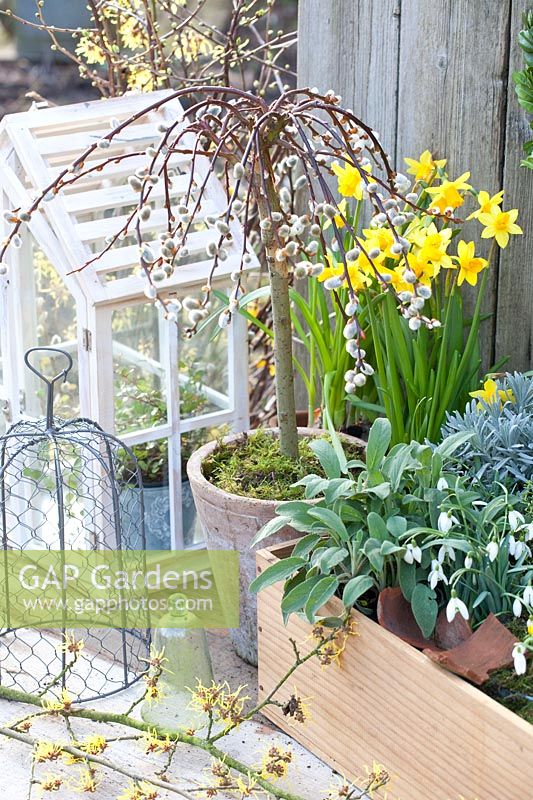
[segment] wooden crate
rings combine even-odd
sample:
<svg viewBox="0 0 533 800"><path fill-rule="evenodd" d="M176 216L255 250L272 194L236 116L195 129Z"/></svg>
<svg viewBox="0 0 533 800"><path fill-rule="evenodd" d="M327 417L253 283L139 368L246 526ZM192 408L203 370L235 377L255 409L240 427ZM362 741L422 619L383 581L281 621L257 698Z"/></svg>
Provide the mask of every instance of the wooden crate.
<svg viewBox="0 0 533 800"><path fill-rule="evenodd" d="M340 666L322 667L314 657L298 669L278 698L287 699L295 687L301 696L310 698L311 719L303 725L289 723L278 707L268 707L264 714L282 729L338 771L354 780L376 761L387 769L392 778L391 795L402 800L483 800L533 800L533 727L465 681L439 667L424 655L355 610L358 636L350 637ZM282 583L260 593L258 600L259 660L259 686L261 699L271 690L294 661L289 636L300 645L309 635L311 626L293 615L285 628L280 609ZM257 552L257 569L261 571L292 550L287 543ZM342 606L335 598L324 607L328 615L338 615ZM301 648L306 653L312 645L307 641Z"/></svg>

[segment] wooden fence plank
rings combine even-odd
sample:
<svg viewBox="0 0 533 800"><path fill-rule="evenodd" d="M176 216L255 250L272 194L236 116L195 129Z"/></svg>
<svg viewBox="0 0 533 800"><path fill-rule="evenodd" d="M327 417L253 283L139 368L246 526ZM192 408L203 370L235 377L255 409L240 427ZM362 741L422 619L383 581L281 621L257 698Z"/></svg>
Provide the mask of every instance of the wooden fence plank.
<svg viewBox="0 0 533 800"><path fill-rule="evenodd" d="M527 114L518 104L512 80L512 72L523 68L523 56L517 42L517 35L521 27L522 12L532 7L531 0L513 0L511 24L512 33L509 64L508 93L504 163L504 184L506 192L505 207L519 209L519 222L524 232L524 236L514 237L506 250L500 256L496 325L496 352L498 356L511 355L505 369L529 369L533 367L532 341L533 335L533 171L519 167L523 154L523 143L533 137Z"/></svg>

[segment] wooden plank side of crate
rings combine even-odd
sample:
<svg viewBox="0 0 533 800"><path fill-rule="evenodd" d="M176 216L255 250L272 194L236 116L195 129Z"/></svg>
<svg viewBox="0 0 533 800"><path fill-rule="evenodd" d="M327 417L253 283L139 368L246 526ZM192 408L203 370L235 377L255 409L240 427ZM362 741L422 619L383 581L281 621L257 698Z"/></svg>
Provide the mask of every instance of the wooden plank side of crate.
<svg viewBox="0 0 533 800"><path fill-rule="evenodd" d="M283 730L339 771L355 781L377 760L392 775L391 796L406 800L458 800L460 796L482 800L533 800L533 727L461 679L443 670L421 653L358 612L354 612L357 635L349 638L340 666L322 667L316 658L311 659L299 668L277 698L284 703L295 689L301 697L310 698L311 719L301 726L288 721L278 707L270 706L263 713ZM283 625L280 608L282 585L278 584L260 593L258 599L259 655L259 687L262 700L293 664L292 637L305 653L312 647L309 641L310 626L293 615L287 627ZM286 552L286 547L261 550L257 555L258 570L262 570ZM340 601L334 600L324 608L329 616L340 612Z"/></svg>

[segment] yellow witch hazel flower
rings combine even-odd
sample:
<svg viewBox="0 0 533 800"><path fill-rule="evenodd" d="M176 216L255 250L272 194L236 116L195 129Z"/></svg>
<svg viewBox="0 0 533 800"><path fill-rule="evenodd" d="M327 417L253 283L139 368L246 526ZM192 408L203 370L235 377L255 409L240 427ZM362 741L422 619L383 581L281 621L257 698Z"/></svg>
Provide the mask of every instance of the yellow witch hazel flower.
<svg viewBox="0 0 533 800"><path fill-rule="evenodd" d="M457 262L459 267L459 273L457 282L460 287L465 280L474 287L477 283L479 273L488 266L488 261L480 257L475 257L475 244L472 240L471 242L459 241L457 250L458 250Z"/></svg>
<svg viewBox="0 0 533 800"><path fill-rule="evenodd" d="M428 182L431 177L437 168L444 168L446 161L445 159L439 160L433 160L432 154L429 150L425 150L421 155L418 160L410 158L405 158L404 161L409 166L407 170L408 174L414 175L415 182L421 181Z"/></svg>
<svg viewBox="0 0 533 800"><path fill-rule="evenodd" d="M96 734L88 737L78 746L85 752L92 755L97 755L103 752L107 747L107 742L104 736Z"/></svg>
<svg viewBox="0 0 533 800"><path fill-rule="evenodd" d="M479 399L478 407L482 407L483 402L490 405L496 402L504 403L508 401L514 402L515 398L512 391L499 389L496 381L492 379L487 379L484 383L482 389L470 393L471 397Z"/></svg>
<svg viewBox="0 0 533 800"><path fill-rule="evenodd" d="M499 246L503 249L508 245L510 235L518 235L523 233L522 229L515 223L518 216L518 209L512 209L508 211L504 211L497 207L495 211L491 213L481 213L478 218L480 223L485 226L481 234L482 238L494 238Z"/></svg>
<svg viewBox="0 0 533 800"><path fill-rule="evenodd" d="M434 187L429 187L425 190L432 198L432 202L429 211L445 214L450 213L464 203L463 193L472 188L467 182L471 173L467 171L453 181L446 179L439 185Z"/></svg>
<svg viewBox="0 0 533 800"><path fill-rule="evenodd" d="M45 709L51 713L63 711L70 711L73 703L74 702L67 689L62 688L60 698L47 700L43 698L42 704Z"/></svg>
<svg viewBox="0 0 533 800"><path fill-rule="evenodd" d="M488 192L483 190L478 193L477 198L479 209L471 213L467 218L467 220L478 219L481 214L492 214L498 211L499 207L502 203L504 194L503 189L491 197Z"/></svg>
<svg viewBox="0 0 533 800"><path fill-rule="evenodd" d="M370 173L370 165L360 166L356 166L352 163L346 162L342 165L335 161L331 165L332 170L338 179L338 193L344 197L353 197L358 200L361 200L364 186L362 171Z"/></svg>

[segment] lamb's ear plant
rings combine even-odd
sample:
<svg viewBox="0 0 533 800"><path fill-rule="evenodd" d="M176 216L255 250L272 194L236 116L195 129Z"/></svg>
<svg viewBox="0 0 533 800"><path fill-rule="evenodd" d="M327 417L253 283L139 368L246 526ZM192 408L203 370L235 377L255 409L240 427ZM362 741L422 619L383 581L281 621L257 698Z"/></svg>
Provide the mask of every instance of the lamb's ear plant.
<svg viewBox="0 0 533 800"><path fill-rule="evenodd" d="M390 447L391 427L388 419L380 418L373 424L369 436L366 461L346 461L345 472L334 447L323 439L311 444L327 477L310 475L299 481L305 488L307 500L315 500L313 504L303 501L284 503L277 508L278 517L265 525L257 535L253 544L257 544L284 525L289 525L305 535L296 544L291 555L266 569L252 584L252 590L259 591L281 580L285 581L281 607L285 620L293 613L303 614L312 624L325 602L335 595L341 597L346 610L354 607L366 614L374 613L378 591L390 586L400 586L423 633L428 636L432 633L443 597L428 580L439 548L449 546L466 555L471 546L459 531L454 537L444 536L438 525L447 482L443 477L443 463L465 439L464 433L457 435L436 448L414 442Z"/></svg>
<svg viewBox="0 0 533 800"><path fill-rule="evenodd" d="M503 483L509 488L522 487L533 478L533 452L530 445L533 440L533 379L529 374L513 373L496 380L486 379L483 389L473 393L477 397L469 403L464 413L455 412L448 415L442 430L443 438L460 433L471 434L456 451L450 468L490 491L493 482Z"/></svg>

